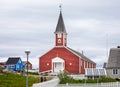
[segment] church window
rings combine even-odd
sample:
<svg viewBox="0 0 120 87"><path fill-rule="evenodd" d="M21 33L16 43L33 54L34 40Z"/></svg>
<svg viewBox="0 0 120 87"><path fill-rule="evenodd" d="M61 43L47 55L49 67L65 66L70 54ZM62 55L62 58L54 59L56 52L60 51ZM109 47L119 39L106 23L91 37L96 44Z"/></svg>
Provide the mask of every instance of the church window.
<svg viewBox="0 0 120 87"><path fill-rule="evenodd" d="M49 66L49 63L47 63L47 66Z"/></svg>
<svg viewBox="0 0 120 87"><path fill-rule="evenodd" d="M58 43L61 43L61 39L58 39Z"/></svg>
<svg viewBox="0 0 120 87"><path fill-rule="evenodd" d="M73 63L69 63L70 67L72 64Z"/></svg>

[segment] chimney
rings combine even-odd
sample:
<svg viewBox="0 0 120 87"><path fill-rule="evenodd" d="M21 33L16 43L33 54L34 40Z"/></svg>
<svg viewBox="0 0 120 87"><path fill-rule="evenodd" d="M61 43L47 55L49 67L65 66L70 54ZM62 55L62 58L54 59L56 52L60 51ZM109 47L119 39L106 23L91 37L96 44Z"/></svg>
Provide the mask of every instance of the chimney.
<svg viewBox="0 0 120 87"><path fill-rule="evenodd" d="M117 48L120 48L120 46L117 46Z"/></svg>

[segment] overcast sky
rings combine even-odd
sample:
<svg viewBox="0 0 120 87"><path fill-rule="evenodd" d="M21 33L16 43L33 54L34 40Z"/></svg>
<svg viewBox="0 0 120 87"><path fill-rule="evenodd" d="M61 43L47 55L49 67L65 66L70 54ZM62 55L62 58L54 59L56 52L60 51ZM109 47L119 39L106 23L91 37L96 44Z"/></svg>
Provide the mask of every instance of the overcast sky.
<svg viewBox="0 0 120 87"><path fill-rule="evenodd" d="M0 61L6 61L8 57L17 56L23 57L22 58L22 60L26 60L26 56L24 52L28 48L31 52L29 61L30 60L32 63L34 68L38 68L38 58L42 55L47 52L55 46L55 40L54 33L57 23L59 15L59 4L62 3L62 12L67 33L68 33L68 41L67 46L73 49L81 52L83 49L84 55L96 62L98 67L102 67L102 64L108 60L107 51L108 53L110 48L114 48L120 45L120 0L61 0L8 0L0 0Z"/></svg>

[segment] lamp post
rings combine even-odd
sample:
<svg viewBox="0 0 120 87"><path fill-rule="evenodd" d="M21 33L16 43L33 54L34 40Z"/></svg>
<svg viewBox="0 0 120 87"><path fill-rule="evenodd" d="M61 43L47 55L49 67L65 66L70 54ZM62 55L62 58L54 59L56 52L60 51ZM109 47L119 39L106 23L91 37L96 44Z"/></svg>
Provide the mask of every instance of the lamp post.
<svg viewBox="0 0 120 87"><path fill-rule="evenodd" d="M30 53L29 49L28 51L27 49L25 52L27 56L27 67L25 68L27 68L26 81L26 87L28 87L28 57Z"/></svg>

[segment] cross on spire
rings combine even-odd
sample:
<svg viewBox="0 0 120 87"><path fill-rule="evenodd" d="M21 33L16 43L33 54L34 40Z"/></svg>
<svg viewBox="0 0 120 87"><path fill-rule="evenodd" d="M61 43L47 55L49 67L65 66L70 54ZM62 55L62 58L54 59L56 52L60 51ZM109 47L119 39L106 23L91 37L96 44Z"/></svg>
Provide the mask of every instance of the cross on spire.
<svg viewBox="0 0 120 87"><path fill-rule="evenodd" d="M60 3L59 7L61 12L62 10L62 0L58 1L60 2L59 5Z"/></svg>
<svg viewBox="0 0 120 87"><path fill-rule="evenodd" d="M61 2L59 6L60 10L61 12L62 10L62 6Z"/></svg>

